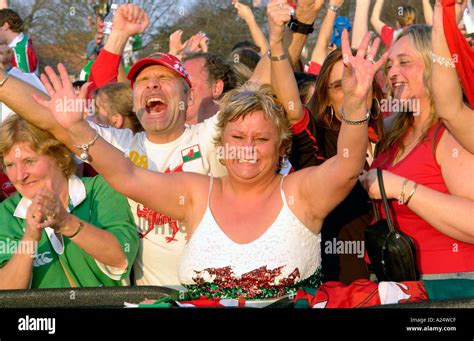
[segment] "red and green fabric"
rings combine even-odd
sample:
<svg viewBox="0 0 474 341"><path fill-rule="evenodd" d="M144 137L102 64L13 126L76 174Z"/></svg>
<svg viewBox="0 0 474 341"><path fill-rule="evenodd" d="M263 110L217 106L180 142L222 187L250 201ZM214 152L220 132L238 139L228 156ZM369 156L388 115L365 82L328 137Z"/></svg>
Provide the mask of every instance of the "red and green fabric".
<svg viewBox="0 0 474 341"><path fill-rule="evenodd" d="M455 0L442 0L443 10L443 21L444 31L449 48L452 55L457 57L456 68L462 83L464 92L471 106L474 107L474 52L458 28L455 17Z"/></svg>
<svg viewBox="0 0 474 341"><path fill-rule="evenodd" d="M37 72L39 64L38 59L36 52L33 47L31 40L27 34L21 33L19 37L20 39L14 46L10 46L14 52L11 61L12 67L17 67L21 69L25 72L30 73Z"/></svg>
<svg viewBox="0 0 474 341"><path fill-rule="evenodd" d="M295 308L360 308L379 305L390 304L399 304L411 302L416 302L428 300L439 300L469 298L474 298L474 280L463 279L432 280L397 282L382 282L378 283L360 279L355 281L349 285L345 285L340 282L326 282L318 288L306 288L297 292L295 299Z"/></svg>

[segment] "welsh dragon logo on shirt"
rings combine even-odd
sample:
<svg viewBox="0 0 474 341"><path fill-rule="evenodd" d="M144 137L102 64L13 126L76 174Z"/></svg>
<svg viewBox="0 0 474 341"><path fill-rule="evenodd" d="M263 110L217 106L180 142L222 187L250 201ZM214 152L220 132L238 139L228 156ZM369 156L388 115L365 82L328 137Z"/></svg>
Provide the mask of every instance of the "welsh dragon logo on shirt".
<svg viewBox="0 0 474 341"><path fill-rule="evenodd" d="M202 157L199 145L195 145L188 148L182 150L181 153L183 160L183 162L188 162Z"/></svg>

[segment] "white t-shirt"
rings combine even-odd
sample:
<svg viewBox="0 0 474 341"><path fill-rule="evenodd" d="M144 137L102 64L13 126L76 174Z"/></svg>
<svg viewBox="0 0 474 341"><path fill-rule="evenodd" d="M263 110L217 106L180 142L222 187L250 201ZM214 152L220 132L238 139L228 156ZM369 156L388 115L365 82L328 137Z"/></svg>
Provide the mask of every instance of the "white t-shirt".
<svg viewBox="0 0 474 341"><path fill-rule="evenodd" d="M155 144L149 141L144 132L135 134L129 129L118 129L100 126L92 122L88 122L104 139L125 153L135 165L151 170L165 173L182 171L193 172L220 177L227 174L225 167L218 161L216 148L213 141L217 119L217 114L203 122L192 126L186 126L184 133L174 141L164 144ZM129 198L130 204L140 236L140 248L134 267L135 280L137 285L179 285L178 276L178 265L186 240L185 230L183 226L158 212L154 212ZM154 222L154 228L149 228Z"/></svg>
<svg viewBox="0 0 474 341"><path fill-rule="evenodd" d="M27 73L16 67L12 67L8 72L8 74L17 78L33 86L46 94L47 92L37 75L34 73ZM10 108L1 101L0 114L0 124L8 117L16 113Z"/></svg>

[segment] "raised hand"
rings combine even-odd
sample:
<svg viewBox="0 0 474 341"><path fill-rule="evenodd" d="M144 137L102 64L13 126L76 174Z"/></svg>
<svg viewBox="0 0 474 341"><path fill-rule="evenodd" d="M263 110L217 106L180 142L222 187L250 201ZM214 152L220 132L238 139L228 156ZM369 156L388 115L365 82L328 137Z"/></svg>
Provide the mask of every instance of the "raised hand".
<svg viewBox="0 0 474 341"><path fill-rule="evenodd" d="M143 33L149 24L149 19L147 14L144 10L137 6L132 4L125 4L120 6L117 10L113 20L113 30L123 32L130 36Z"/></svg>
<svg viewBox="0 0 474 341"><path fill-rule="evenodd" d="M199 44L199 48L203 51L201 52L208 52L209 45L208 47L209 41L209 37L206 35L204 35L204 36L201 40Z"/></svg>
<svg viewBox="0 0 474 341"><path fill-rule="evenodd" d="M278 43L283 41L284 34L285 30L285 24L289 21L291 17L290 12L290 7L286 0L273 0L268 3L267 8L267 12L269 31L269 39L270 43Z"/></svg>
<svg viewBox="0 0 474 341"><path fill-rule="evenodd" d="M324 0L299 0L298 3L298 7L307 8L315 12L319 12L322 7L324 4ZM330 3L333 3L337 5L336 2L341 2L341 6L344 0L334 0Z"/></svg>
<svg viewBox="0 0 474 341"><path fill-rule="evenodd" d="M177 30L171 34L169 40L169 53L176 56L182 52L186 46L186 43L182 44L182 37L183 31L181 30Z"/></svg>
<svg viewBox="0 0 474 341"><path fill-rule="evenodd" d="M344 93L345 103L353 104L357 106L366 102L368 95L372 88L373 81L376 71L382 66L386 60L388 55L388 51L384 53L382 57L376 62L374 59L380 44L380 39L376 38L373 43L368 53L367 53L369 42L371 38L371 33L367 33L357 51L355 56L352 55L347 30L343 30L341 44L343 56L343 61L344 65L342 79L342 88Z"/></svg>
<svg viewBox="0 0 474 341"><path fill-rule="evenodd" d="M237 13L240 18L246 21L252 20L254 17L254 15L250 7L237 1L233 3L234 8L237 10Z"/></svg>
<svg viewBox="0 0 474 341"><path fill-rule="evenodd" d="M80 123L84 120L83 116L85 105L84 105L88 87L91 83L86 83L81 89L79 96L76 96L71 82L69 78L67 70L63 64L58 64L59 77L51 67L47 66L45 69L47 76L44 74L41 75L41 80L47 91L50 98L50 100L45 100L33 94L33 99L40 105L50 111L59 125L68 130L75 125Z"/></svg>
<svg viewBox="0 0 474 341"><path fill-rule="evenodd" d="M191 37L185 44L186 45L182 53L183 56L189 55L189 54L202 51L202 49L200 46L201 42L205 37L205 35L199 32Z"/></svg>

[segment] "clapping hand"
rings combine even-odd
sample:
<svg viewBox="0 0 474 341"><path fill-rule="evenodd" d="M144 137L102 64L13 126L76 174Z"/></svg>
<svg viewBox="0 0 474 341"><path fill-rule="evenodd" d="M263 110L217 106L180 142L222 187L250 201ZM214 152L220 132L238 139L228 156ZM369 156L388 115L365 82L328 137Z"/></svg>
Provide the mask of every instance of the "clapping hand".
<svg viewBox="0 0 474 341"><path fill-rule="evenodd" d="M39 190L34 199L34 208L32 211L32 217L37 223L37 227L42 228L46 227L50 227L60 232L60 229L64 224L69 214L60 200L58 194L48 189L44 188Z"/></svg>

